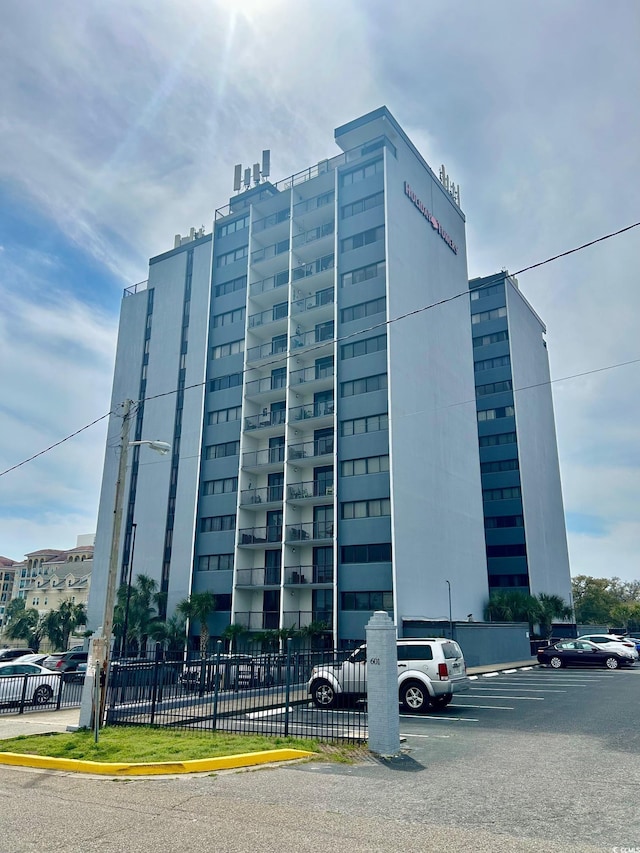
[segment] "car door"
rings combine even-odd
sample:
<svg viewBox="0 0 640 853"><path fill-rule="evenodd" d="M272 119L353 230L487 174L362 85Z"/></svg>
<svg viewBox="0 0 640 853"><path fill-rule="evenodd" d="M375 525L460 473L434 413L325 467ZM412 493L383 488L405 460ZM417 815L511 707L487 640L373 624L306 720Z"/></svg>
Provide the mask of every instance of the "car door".
<svg viewBox="0 0 640 853"><path fill-rule="evenodd" d="M0 704L6 704L19 701L22 693L23 678L16 674L17 665L8 665L0 668Z"/></svg>
<svg viewBox="0 0 640 853"><path fill-rule="evenodd" d="M576 641L575 645L582 657L582 663L586 666L595 666L602 665L607 657L609 656L609 653L586 641Z"/></svg>
<svg viewBox="0 0 640 853"><path fill-rule="evenodd" d="M565 665L571 666L584 664L584 658L576 647L576 641L565 641L560 643L556 644L555 649L560 655Z"/></svg>
<svg viewBox="0 0 640 853"><path fill-rule="evenodd" d="M366 663L367 655L366 646L361 646L342 664L342 685L344 693L364 695L366 692Z"/></svg>

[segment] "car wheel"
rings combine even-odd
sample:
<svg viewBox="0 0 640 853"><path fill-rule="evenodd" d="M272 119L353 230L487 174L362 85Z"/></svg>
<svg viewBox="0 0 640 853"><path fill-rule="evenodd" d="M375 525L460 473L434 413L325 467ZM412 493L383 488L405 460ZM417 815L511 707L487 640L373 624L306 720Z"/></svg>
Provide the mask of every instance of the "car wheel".
<svg viewBox="0 0 640 853"><path fill-rule="evenodd" d="M34 692L32 699L32 703L35 705L44 705L50 702L53 696L53 689L48 685L40 685Z"/></svg>
<svg viewBox="0 0 640 853"><path fill-rule="evenodd" d="M619 660L615 657L608 657L605 662L606 668L613 670L617 669L619 666Z"/></svg>
<svg viewBox="0 0 640 853"><path fill-rule="evenodd" d="M413 712L419 712L424 711L430 706L430 699L429 694L425 686L421 683L417 681L411 681L402 686L400 692L400 700L404 707Z"/></svg>
<svg viewBox="0 0 640 853"><path fill-rule="evenodd" d="M312 684L311 691L312 699L317 708L329 709L335 707L336 703L336 694L333 688L329 682L325 680L318 680Z"/></svg>
<svg viewBox="0 0 640 853"><path fill-rule="evenodd" d="M449 705L452 700L453 696L441 696L430 700L435 708L443 708Z"/></svg>
<svg viewBox="0 0 640 853"><path fill-rule="evenodd" d="M556 669L561 668L565 665L561 658L557 656L551 657L549 662L551 667Z"/></svg>

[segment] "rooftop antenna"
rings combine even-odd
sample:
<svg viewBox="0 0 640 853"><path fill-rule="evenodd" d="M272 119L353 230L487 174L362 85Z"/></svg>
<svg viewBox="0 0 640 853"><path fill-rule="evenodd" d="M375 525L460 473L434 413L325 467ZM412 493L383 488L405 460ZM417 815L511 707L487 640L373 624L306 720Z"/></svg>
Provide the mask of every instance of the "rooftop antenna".
<svg viewBox="0 0 640 853"><path fill-rule="evenodd" d="M237 164L234 168L234 181L233 188L235 192L240 192L241 188L242 180L242 164Z"/></svg>
<svg viewBox="0 0 640 853"><path fill-rule="evenodd" d="M234 168L234 180L233 187L234 191L238 193L245 189L250 189L252 179L255 186L268 178L270 173L270 150L266 149L262 151L262 163L254 163L252 168L250 167L243 169L242 164L236 164Z"/></svg>

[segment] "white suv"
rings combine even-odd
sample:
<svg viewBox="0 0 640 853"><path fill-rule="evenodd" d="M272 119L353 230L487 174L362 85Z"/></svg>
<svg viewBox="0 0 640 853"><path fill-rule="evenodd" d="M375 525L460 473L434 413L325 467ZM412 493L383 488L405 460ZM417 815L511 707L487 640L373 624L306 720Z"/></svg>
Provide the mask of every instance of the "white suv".
<svg viewBox="0 0 640 853"><path fill-rule="evenodd" d="M595 634L591 635L581 635L577 640L587 640L595 644L606 651L615 651L621 653L630 653L634 660L638 660L639 656L637 651L635 642L621 636L610 634Z"/></svg>
<svg viewBox="0 0 640 853"><path fill-rule="evenodd" d="M443 708L451 702L454 693L468 690L470 685L462 652L457 643L451 640L440 638L410 639L397 640L399 701L408 710L417 712L426 710L430 707ZM321 708L333 708L340 697L352 700L366 698L366 646L362 645L352 653L348 659L341 664L327 664L314 667L307 687L315 705Z"/></svg>

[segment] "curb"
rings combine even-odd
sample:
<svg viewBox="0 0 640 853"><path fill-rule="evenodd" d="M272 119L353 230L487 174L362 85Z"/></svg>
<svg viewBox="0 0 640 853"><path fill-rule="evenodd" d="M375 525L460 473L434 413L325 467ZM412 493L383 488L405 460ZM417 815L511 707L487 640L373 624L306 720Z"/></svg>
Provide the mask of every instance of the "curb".
<svg viewBox="0 0 640 853"><path fill-rule="evenodd" d="M116 763L100 762L5 752L0 752L0 764L112 776L131 776L193 773L231 769L280 761L287 761L310 757L316 754L308 751L292 749L278 749L214 758L168 762L136 763Z"/></svg>

